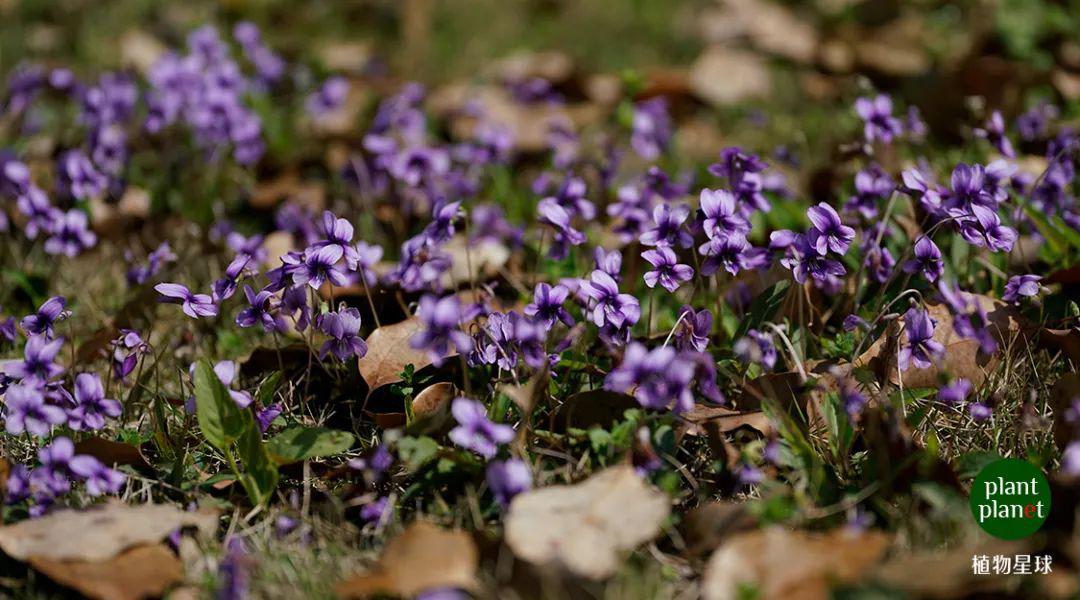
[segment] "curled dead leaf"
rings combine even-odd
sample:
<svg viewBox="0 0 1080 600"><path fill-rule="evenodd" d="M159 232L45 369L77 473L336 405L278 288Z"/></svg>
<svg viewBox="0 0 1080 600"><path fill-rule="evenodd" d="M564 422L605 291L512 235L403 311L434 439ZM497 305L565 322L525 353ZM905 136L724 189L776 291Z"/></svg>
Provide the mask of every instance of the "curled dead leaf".
<svg viewBox="0 0 1080 600"><path fill-rule="evenodd" d="M858 532L839 528L824 535L773 528L737 535L719 548L707 562L701 593L706 600L724 600L740 598L740 590L752 585L762 600L797 598L801 600L828 599L832 585L854 582L883 555L889 542L887 534L874 531Z"/></svg>
<svg viewBox="0 0 1080 600"><path fill-rule="evenodd" d="M133 547L112 558L100 561L58 560L46 558L30 557L29 561L33 568L60 584L73 589L89 598L100 600L140 600L146 598L159 597L170 587L183 579L183 567L176 555L162 544Z"/></svg>
<svg viewBox="0 0 1080 600"><path fill-rule="evenodd" d="M407 364L412 364L417 371L431 364L431 360L426 352L413 349L410 344L411 337L423 329L423 325L417 317L411 317L398 323L377 328L367 337L368 350L365 356L358 359L359 372L371 391L383 386L401 381L400 375Z"/></svg>
<svg viewBox="0 0 1080 600"><path fill-rule="evenodd" d="M110 559L126 549L142 545L158 543L180 527L195 527L205 534L212 533L217 526L217 512L203 511L187 512L166 504L127 505L119 502L110 502L80 510L63 509L52 512L41 518L28 520L0 528L0 549L13 558L25 561L32 557L60 561L70 560L94 562Z"/></svg>
<svg viewBox="0 0 1080 600"><path fill-rule="evenodd" d="M621 563L621 555L656 536L670 509L670 500L665 494L645 483L629 465L621 465L601 472L578 484L552 486L520 494L512 502L506 520L506 542L516 556L534 564L558 566L582 577L596 580L605 579L615 573Z"/></svg>
<svg viewBox="0 0 1080 600"><path fill-rule="evenodd" d="M400 535L390 541L374 569L367 574L352 577L335 586L335 593L342 598L363 598L379 594L390 594L405 597L412 597L424 591L439 588L473 589L476 585L475 574L478 564L478 552L472 539L466 532L458 530L444 530L433 524L425 522L414 522Z"/></svg>

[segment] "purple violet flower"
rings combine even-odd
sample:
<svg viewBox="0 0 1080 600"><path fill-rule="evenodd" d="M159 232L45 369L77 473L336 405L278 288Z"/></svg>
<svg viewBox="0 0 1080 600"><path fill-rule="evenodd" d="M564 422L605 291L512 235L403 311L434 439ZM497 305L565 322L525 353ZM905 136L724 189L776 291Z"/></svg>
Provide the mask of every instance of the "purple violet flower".
<svg viewBox="0 0 1080 600"><path fill-rule="evenodd" d="M471 338L459 328L463 313L457 296L449 295L442 298L429 294L421 297L417 314L424 328L410 339L411 348L426 350L434 365L440 366L455 348L459 354L468 354L473 346Z"/></svg>
<svg viewBox="0 0 1080 600"><path fill-rule="evenodd" d="M317 325L320 330L331 338L323 344L319 353L320 359L325 359L327 355L331 353L340 361L344 362L351 357L362 358L367 352L367 345L359 335L361 320L359 310L355 308L348 308L337 311L321 314L317 319Z"/></svg>
<svg viewBox="0 0 1080 600"><path fill-rule="evenodd" d="M105 494L115 494L119 492L127 478L123 474L106 466L95 457L88 455L78 455L70 459L69 466L71 472L84 480L88 494L93 497Z"/></svg>
<svg viewBox="0 0 1080 600"><path fill-rule="evenodd" d="M523 313L535 319L549 329L553 327L557 320L568 326L573 326L574 321L564 306L570 291L563 285L552 286L546 283L538 283L535 288L532 302L524 307Z"/></svg>
<svg viewBox="0 0 1080 600"><path fill-rule="evenodd" d="M971 393L973 388L971 382L964 378L959 378L941 387L938 392L936 399L940 402L948 406L957 406L964 402Z"/></svg>
<svg viewBox="0 0 1080 600"><path fill-rule="evenodd" d="M690 213L689 207L681 204L673 208L666 204L660 204L653 208L653 226L642 233L640 237L640 243L647 246L666 247L678 246L684 248L689 248L693 243L693 238L683 225Z"/></svg>
<svg viewBox="0 0 1080 600"><path fill-rule="evenodd" d="M736 341L733 347L733 353L742 361L748 364L759 364L766 370L772 370L775 366L778 356L771 334L759 332L755 329L749 329L745 337Z"/></svg>
<svg viewBox="0 0 1080 600"><path fill-rule="evenodd" d="M855 111L864 122L864 139L869 143L880 141L887 144L902 134L902 122L893 116L893 103L889 96L882 94L872 99L863 97L858 98L855 103Z"/></svg>
<svg viewBox="0 0 1080 600"><path fill-rule="evenodd" d="M218 308L214 303L210 295L202 294L194 294L186 287L180 284L172 283L160 283L153 288L162 295L161 302L176 304L181 304L183 312L192 318L210 317L218 315Z"/></svg>
<svg viewBox="0 0 1080 600"><path fill-rule="evenodd" d="M596 303L591 311L592 321L598 326L609 324L616 329L620 329L625 325L632 325L640 319L640 306L636 298L631 295L620 293L616 281L608 274L599 270L594 270L582 290Z"/></svg>
<svg viewBox="0 0 1080 600"><path fill-rule="evenodd" d="M914 244L914 257L903 264L902 269L907 273L914 273L919 272L930 282L936 281L943 273L944 269L941 252L935 243L929 237L921 236Z"/></svg>
<svg viewBox="0 0 1080 600"><path fill-rule="evenodd" d="M706 309L697 311L685 304L679 311L680 316L674 331L674 345L680 352L706 352L709 342L709 336L712 329L713 319L711 312Z"/></svg>
<svg viewBox="0 0 1080 600"><path fill-rule="evenodd" d="M1034 297L1038 295L1041 288L1040 283L1042 277L1036 275L1027 274L1012 277L1007 281L1002 299L1007 302L1018 303L1022 297Z"/></svg>
<svg viewBox="0 0 1080 600"><path fill-rule="evenodd" d="M654 288L658 283L668 291L673 292L684 282L692 279L694 272L692 267L679 263L674 251L669 247L662 246L655 249L646 250L641 256L653 266L654 270L645 272L644 281L648 287Z"/></svg>
<svg viewBox="0 0 1080 600"><path fill-rule="evenodd" d="M807 211L807 216L813 226L806 234L806 241L816 250L819 255L824 256L830 251L842 256L846 253L855 235L854 229L843 224L838 213L829 205L825 203L820 203L816 206L810 207Z"/></svg>
<svg viewBox="0 0 1080 600"><path fill-rule="evenodd" d="M15 435L22 434L24 431L41 438L48 437L53 426L62 423L67 419L63 409L46 403L43 395L40 390L30 385L22 384L13 384L8 387L5 396L5 429L8 434Z"/></svg>
<svg viewBox="0 0 1080 600"><path fill-rule="evenodd" d="M477 453L487 459L493 458L497 452L499 446L510 442L514 439L515 433L514 428L508 425L492 423L488 418L484 406L479 402L463 397L459 397L452 401L451 412L459 425L449 432L449 438L457 445Z"/></svg>
<svg viewBox="0 0 1080 600"><path fill-rule="evenodd" d="M716 190L702 189L700 196L700 209L703 227L708 238L715 239L736 236L744 237L750 233L751 227L750 223L739 209L735 196L725 190Z"/></svg>
<svg viewBox="0 0 1080 600"><path fill-rule="evenodd" d="M105 425L105 417L118 418L121 414L121 404L116 400L105 398L104 390L99 376L95 374L81 373L76 376L74 387L74 397L77 405L68 412L68 426L76 431L89 430L101 430Z"/></svg>
<svg viewBox="0 0 1080 600"><path fill-rule="evenodd" d="M24 349L24 360L0 361L0 371L5 372L9 377L29 383L43 384L64 372L64 368L53 361L61 349L63 342L63 338L50 340L44 336L32 336L27 339Z"/></svg>
<svg viewBox="0 0 1080 600"><path fill-rule="evenodd" d="M912 307L904 315L905 326L904 330L908 341L900 350L898 358L898 366L901 371L905 371L912 365L921 369L929 368L937 360L943 357L945 349L941 343L933 339L935 323L926 310Z"/></svg>
<svg viewBox="0 0 1080 600"><path fill-rule="evenodd" d="M806 236L797 233L790 248L790 255L781 259L781 264L792 271L795 281L801 284L807 281L808 276L817 281L825 281L830 277L842 277L846 272L844 265L838 261L827 258L819 253Z"/></svg>
<svg viewBox="0 0 1080 600"><path fill-rule="evenodd" d="M63 255L71 258L92 247L97 243L97 235L90 231L86 213L77 209L71 209L66 212L58 214L52 224L49 238L45 241L44 249L47 254L54 255Z"/></svg>
<svg viewBox="0 0 1080 600"><path fill-rule="evenodd" d="M532 488L532 473L528 463L520 459L512 458L504 461L493 461L488 464L486 471L486 480L497 502L504 508L508 507L513 497Z"/></svg>
<svg viewBox="0 0 1080 600"><path fill-rule="evenodd" d="M20 323L27 335L43 335L50 339L54 336L53 326L56 322L63 319L70 314L65 311L66 301L64 297L56 296L48 299L39 307L35 314L23 317Z"/></svg>
<svg viewBox="0 0 1080 600"><path fill-rule="evenodd" d="M976 136L987 140L1002 156L1012 159L1016 156L1012 145L1006 134L1005 129L1006 129L1004 119L1000 111L995 110L987 121L983 128L976 128L974 132Z"/></svg>
<svg viewBox="0 0 1080 600"><path fill-rule="evenodd" d="M662 97L657 97L652 99L638 103L635 107L632 122L631 146L637 154L647 161L656 160L666 148L671 138L671 123L666 99Z"/></svg>

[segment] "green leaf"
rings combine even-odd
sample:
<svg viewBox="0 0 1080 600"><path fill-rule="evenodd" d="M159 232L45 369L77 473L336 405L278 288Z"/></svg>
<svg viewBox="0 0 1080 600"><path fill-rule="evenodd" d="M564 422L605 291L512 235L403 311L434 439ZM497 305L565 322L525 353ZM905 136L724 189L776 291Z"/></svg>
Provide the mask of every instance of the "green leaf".
<svg viewBox="0 0 1080 600"><path fill-rule="evenodd" d="M209 361L201 360L196 367L194 381L197 417L200 429L209 443L223 453L228 452L231 445L243 435L250 425L254 428L254 421L249 411L241 410L231 398L226 388L217 377Z"/></svg>
<svg viewBox="0 0 1080 600"><path fill-rule="evenodd" d="M790 286L790 280L783 280L766 289L752 303L750 312L741 322L732 339L737 340L745 336L748 330L757 328L774 315L782 303Z"/></svg>
<svg viewBox="0 0 1080 600"><path fill-rule="evenodd" d="M1058 215L1054 215L1051 220L1051 222L1073 248L1075 250L1080 251L1080 233L1075 230Z"/></svg>
<svg viewBox="0 0 1080 600"><path fill-rule="evenodd" d="M261 433L252 420L252 426L246 429L237 441L237 452L242 463L243 472L238 474L239 480L250 498L254 504L261 504L270 498L277 486L279 475L277 466L271 459L261 438Z"/></svg>
<svg viewBox="0 0 1080 600"><path fill-rule="evenodd" d="M273 403L274 395L279 387L282 376L282 371L275 371L266 377L260 385L256 393L255 397L259 404L264 407L268 406Z"/></svg>
<svg viewBox="0 0 1080 600"><path fill-rule="evenodd" d="M1033 222L1041 235L1046 239L1049 250L1056 256L1060 257L1068 243L1068 241L1060 231L1050 223L1042 213L1028 203L1023 203L1022 207L1025 213Z"/></svg>
<svg viewBox="0 0 1080 600"><path fill-rule="evenodd" d="M412 473L418 470L437 455L439 447L437 442L433 439L425 436L419 437L405 437L400 439L397 444L399 456Z"/></svg>
<svg viewBox="0 0 1080 600"><path fill-rule="evenodd" d="M319 427L292 427L280 433L267 441L267 447L271 460L280 465L292 464L317 456L330 456L341 453L349 449L355 441L353 435L348 432Z"/></svg>

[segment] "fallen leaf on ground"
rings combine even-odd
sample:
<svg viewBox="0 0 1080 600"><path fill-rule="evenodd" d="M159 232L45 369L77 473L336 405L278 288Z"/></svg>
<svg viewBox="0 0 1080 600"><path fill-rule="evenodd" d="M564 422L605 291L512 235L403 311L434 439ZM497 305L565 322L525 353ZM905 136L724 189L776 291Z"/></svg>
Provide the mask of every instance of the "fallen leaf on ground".
<svg viewBox="0 0 1080 600"><path fill-rule="evenodd" d="M753 529L757 526L757 519L748 511L746 503L726 502L711 502L692 509L685 517L681 527L687 548L686 553L690 555L700 555L714 550L727 539L736 534Z"/></svg>
<svg viewBox="0 0 1080 600"><path fill-rule="evenodd" d="M139 448L131 444L109 440L95 436L92 436L75 443L75 454L85 454L93 456L108 466L129 465L145 468L150 466Z"/></svg>
<svg viewBox="0 0 1080 600"><path fill-rule="evenodd" d="M557 411L557 425L563 429L571 427L585 429L593 426L608 427L621 418L626 410L641 407L634 397L627 394L601 389L595 389L570 394Z"/></svg>
<svg viewBox="0 0 1080 600"><path fill-rule="evenodd" d="M940 375L946 373L955 378L962 377L968 379L977 389L997 367L1006 349L1014 349L1024 342L1020 334L1028 327L1025 319L1013 308L998 300L978 294L970 294L985 310L991 324L990 331L998 341L999 351L987 357L979 352L979 342L971 338L962 338L954 330L952 316L947 306L941 303L927 303L926 309L935 323L933 338L944 346L945 352L939 364L923 369L912 366L907 370L900 372L897 367L896 342L905 343L901 326L896 338L886 334L854 361L855 367L870 367L877 373L880 380L885 378L894 385L902 383L905 388L937 387L941 384Z"/></svg>
<svg viewBox="0 0 1080 600"><path fill-rule="evenodd" d="M919 552L894 556L869 572L868 579L919 598L957 598L980 594L1005 593L1009 588L1009 577L993 575L974 575L972 568L972 557L978 555L1002 555L1011 556L1030 553L1030 543L1024 541L1008 542L997 540L987 540L978 544L961 546L941 551Z"/></svg>
<svg viewBox="0 0 1080 600"><path fill-rule="evenodd" d="M202 511L186 512L170 505L159 504L128 505L118 502L110 502L81 510L63 509L54 511L40 518L28 520L0 528L0 549L13 558L24 561L30 558L58 560L102 561L110 559L126 549L142 545L158 543L178 528L188 526L197 528L206 535L217 528L217 512Z"/></svg>
<svg viewBox="0 0 1080 600"><path fill-rule="evenodd" d="M180 561L168 548L160 544L133 547L110 559L98 561L60 560L30 557L29 562L36 569L57 583L71 588L90 598L101 600L140 600L144 598L159 597L171 586L184 578Z"/></svg>
<svg viewBox="0 0 1080 600"><path fill-rule="evenodd" d="M740 591L752 585L761 600L782 599L816 600L830 598L831 585L854 582L883 555L889 541L888 535L875 531L857 532L838 528L824 535L773 528L737 535L719 548L707 562L702 587L702 595L707 600L722 600L742 598Z"/></svg>
<svg viewBox="0 0 1080 600"><path fill-rule="evenodd" d="M475 587L475 574L478 564L478 552L472 539L466 532L458 530L444 530L431 523L419 521L413 523L401 534L388 543L376 566L368 574L355 576L340 583L334 588L337 595L343 598L362 598L379 594L390 594L405 597L412 597L424 591L439 588L471 589Z"/></svg>
<svg viewBox="0 0 1080 600"><path fill-rule="evenodd" d="M382 386L401 381L400 375L407 364L412 364L417 371L431 364L431 360L426 352L413 349L409 343L413 335L423 330L424 326L417 317L412 317L398 323L377 328L367 337L368 352L357 361L360 374L369 387L369 393ZM454 356L457 351L451 350Z"/></svg>
<svg viewBox="0 0 1080 600"><path fill-rule="evenodd" d="M517 495L512 502L506 520L506 542L518 557L535 564L554 564L585 578L598 580L610 577L620 566L622 553L654 538L660 531L661 524L668 515L671 503L667 495L645 483L630 466L622 465L604 471L578 484L552 486Z"/></svg>
<svg viewBox="0 0 1080 600"><path fill-rule="evenodd" d="M691 68L689 79L690 90L707 103L720 107L767 96L772 91L772 82L767 62L760 56L754 53L722 46L713 46L705 51L695 62Z"/></svg>

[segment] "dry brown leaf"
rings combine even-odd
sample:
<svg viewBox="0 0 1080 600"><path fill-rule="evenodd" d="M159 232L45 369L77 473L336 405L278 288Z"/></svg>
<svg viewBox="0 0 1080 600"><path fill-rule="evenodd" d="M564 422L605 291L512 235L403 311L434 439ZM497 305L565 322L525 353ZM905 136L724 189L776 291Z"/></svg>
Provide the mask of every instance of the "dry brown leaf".
<svg viewBox="0 0 1080 600"><path fill-rule="evenodd" d="M701 555L712 551L727 539L736 534L753 529L757 526L757 519L748 511L746 503L724 502L712 502L696 507L687 513L680 528L686 543L688 555Z"/></svg>
<svg viewBox="0 0 1080 600"><path fill-rule="evenodd" d="M90 598L101 600L140 600L144 598L159 597L172 585L182 580L183 573L180 561L168 548L160 544L133 547L110 559L96 562L61 560L30 557L29 562L36 569L58 583L71 588Z"/></svg>
<svg viewBox="0 0 1080 600"><path fill-rule="evenodd" d="M701 435L710 427L724 433L743 427L753 428L762 434L767 435L775 429L763 412L759 410L749 411L741 411L723 407L716 407L697 404L689 411L681 415L690 425L687 429L687 433L694 435Z"/></svg>
<svg viewBox="0 0 1080 600"><path fill-rule="evenodd" d="M702 587L702 595L707 600L724 600L740 598L740 589L748 585L756 589L761 600L784 599L813 600L830 598L831 585L854 582L883 555L889 541L888 535L872 531L860 532L838 529L825 534L814 534L777 528L770 528L736 536L719 548L707 562Z"/></svg>
<svg viewBox="0 0 1080 600"><path fill-rule="evenodd" d="M439 382L428 387L415 396L413 403L413 409L414 415L418 418L431 416L445 408L451 400L460 395L459 391L453 383L447 382Z"/></svg>
<svg viewBox="0 0 1080 600"><path fill-rule="evenodd" d="M991 575L974 575L972 569L972 557L978 555L1002 555L1011 556L1028 553L1031 549L1031 544L1025 541L1009 542L989 539L978 544L961 546L941 551L923 552L894 556L869 572L868 578L887 587L906 592L916 598L961 598L982 593L1005 592L1009 587L1009 577Z"/></svg>
<svg viewBox="0 0 1080 600"><path fill-rule="evenodd" d="M419 521L410 525L404 532L389 542L374 569L367 574L353 577L338 584L335 588L336 594L343 598L362 598L379 594L390 594L405 597L412 597L426 590L441 588L474 589L476 584L475 575L478 564L478 552L472 539L466 532L458 530L444 530L431 523Z"/></svg>
<svg viewBox="0 0 1080 600"><path fill-rule="evenodd" d="M620 566L622 553L656 537L670 509L670 499L663 493L644 482L630 465L621 465L601 472L578 484L552 486L520 494L512 502L506 520L506 542L517 557L532 563L557 565L585 578L598 580L610 577Z"/></svg>
<svg viewBox="0 0 1080 600"><path fill-rule="evenodd" d="M139 448L131 444L109 440L96 436L92 436L75 443L75 454L85 454L93 456L108 466L129 465L140 467L148 467L149 465Z"/></svg>
<svg viewBox="0 0 1080 600"><path fill-rule="evenodd" d="M400 374L406 365L412 364L417 371L432 363L426 352L413 349L409 343L413 335L423 330L423 323L416 317L411 317L401 322L377 328L367 338L368 352L358 360L359 372L371 391L388 384L401 381Z"/></svg>
<svg viewBox="0 0 1080 600"><path fill-rule="evenodd" d="M634 397L627 394L601 389L596 389L574 393L568 396L558 410L557 427L567 428L571 427L585 429L594 426L608 427L621 417L627 409L636 408L640 406Z"/></svg>
<svg viewBox="0 0 1080 600"><path fill-rule="evenodd" d="M902 383L905 388L938 387L942 373L967 378L977 389L997 367L1005 350L1010 349L1014 350L1025 342L1021 334L1030 328L1029 323L1013 308L1003 302L983 295L970 294L986 312L991 324L990 328L999 345L999 351L991 356L981 355L978 340L960 337L954 330L952 316L946 304L928 303L925 308L936 323L933 338L945 347L945 354L939 364L923 369L912 366L906 371L900 372L897 367L896 343L904 340L901 326L893 336L888 333L877 341L854 362L855 367L871 367L882 381L886 376L893 385Z"/></svg>
<svg viewBox="0 0 1080 600"><path fill-rule="evenodd" d="M205 535L217 528L217 512L200 511L187 512L170 505L159 504L128 505L118 502L110 502L81 510L63 509L52 512L41 518L28 520L0 528L0 549L13 558L24 561L30 558L57 560L101 561L110 559L126 549L142 545L158 543L178 528L187 526L199 528Z"/></svg>
<svg viewBox="0 0 1080 600"><path fill-rule="evenodd" d="M768 65L764 58L752 52L717 45L709 48L697 59L691 68L689 79L690 90L701 99L714 106L721 107L766 96L772 91L772 81Z"/></svg>

